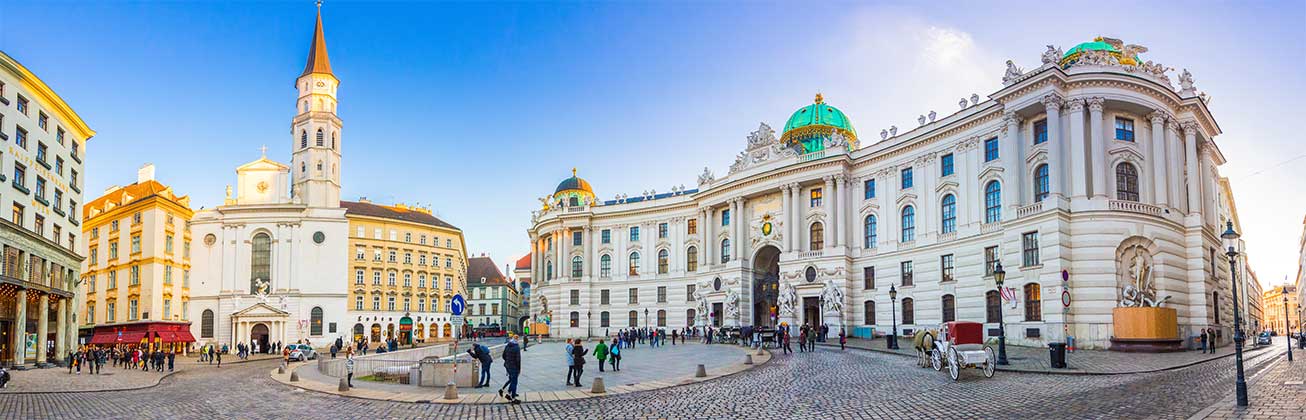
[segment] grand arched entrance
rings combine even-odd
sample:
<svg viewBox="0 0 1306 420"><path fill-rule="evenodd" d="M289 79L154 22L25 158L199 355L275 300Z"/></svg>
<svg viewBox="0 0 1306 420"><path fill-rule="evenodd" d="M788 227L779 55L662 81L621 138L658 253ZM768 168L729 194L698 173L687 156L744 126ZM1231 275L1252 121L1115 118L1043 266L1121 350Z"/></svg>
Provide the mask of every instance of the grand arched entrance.
<svg viewBox="0 0 1306 420"><path fill-rule="evenodd" d="M258 323L251 328L250 343L257 343L257 347L258 351L266 352L269 345L269 330L267 325L263 323Z"/></svg>
<svg viewBox="0 0 1306 420"><path fill-rule="evenodd" d="M753 314L752 325L760 327L775 327L777 323L778 309L777 305L778 295L779 265L780 250L774 246L768 245L758 249L753 259Z"/></svg>

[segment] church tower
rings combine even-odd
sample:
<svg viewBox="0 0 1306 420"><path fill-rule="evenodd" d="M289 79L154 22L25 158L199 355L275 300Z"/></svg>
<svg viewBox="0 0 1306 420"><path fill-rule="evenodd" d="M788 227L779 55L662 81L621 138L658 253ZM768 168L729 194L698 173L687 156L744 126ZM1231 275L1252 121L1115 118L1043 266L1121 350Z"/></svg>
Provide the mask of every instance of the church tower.
<svg viewBox="0 0 1306 420"><path fill-rule="evenodd" d="M292 121L292 193L294 202L313 207L339 207L340 200L341 120L336 113L338 80L332 72L327 52L319 1L316 24L304 71L295 83L298 91L297 114Z"/></svg>

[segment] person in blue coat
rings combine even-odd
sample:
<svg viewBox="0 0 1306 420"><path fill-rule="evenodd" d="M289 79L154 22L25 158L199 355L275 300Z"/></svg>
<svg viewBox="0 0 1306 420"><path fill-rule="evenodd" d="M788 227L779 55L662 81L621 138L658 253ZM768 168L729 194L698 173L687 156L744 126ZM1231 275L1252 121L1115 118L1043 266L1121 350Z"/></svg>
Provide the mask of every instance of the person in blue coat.
<svg viewBox="0 0 1306 420"><path fill-rule="evenodd" d="M502 387L499 391L500 397L505 397L510 400L512 404L519 404L520 400L517 393L518 380L521 369L521 352L515 335L510 335L503 349L502 358L508 379L504 387L508 389L506 397Z"/></svg>
<svg viewBox="0 0 1306 420"><path fill-rule="evenodd" d="M490 384L490 370L493 360L488 348L481 344L477 343L471 346L468 350L469 355L480 362L481 374L476 388L488 387Z"/></svg>

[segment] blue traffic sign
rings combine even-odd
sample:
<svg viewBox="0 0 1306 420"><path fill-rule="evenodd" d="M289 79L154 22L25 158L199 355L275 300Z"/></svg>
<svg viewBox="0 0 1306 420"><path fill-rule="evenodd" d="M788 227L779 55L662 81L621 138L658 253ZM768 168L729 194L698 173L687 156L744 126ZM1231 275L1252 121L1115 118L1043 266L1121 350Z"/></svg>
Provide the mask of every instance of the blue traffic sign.
<svg viewBox="0 0 1306 420"><path fill-rule="evenodd" d="M455 294L451 299L450 303L450 307L451 313L455 316L461 316L465 309L466 303L464 298L459 294Z"/></svg>

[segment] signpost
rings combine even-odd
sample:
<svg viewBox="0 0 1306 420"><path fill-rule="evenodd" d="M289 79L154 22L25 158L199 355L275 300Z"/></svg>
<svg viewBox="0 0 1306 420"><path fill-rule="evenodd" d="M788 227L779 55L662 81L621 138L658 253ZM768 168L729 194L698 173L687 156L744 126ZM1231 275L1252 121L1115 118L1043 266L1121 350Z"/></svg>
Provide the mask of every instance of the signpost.
<svg viewBox="0 0 1306 420"><path fill-rule="evenodd" d="M1063 335L1066 339L1067 349L1072 352L1074 351L1074 338L1069 335L1069 326L1070 308L1072 300L1069 290L1069 274L1068 270L1061 270L1062 286L1061 302L1063 305Z"/></svg>

